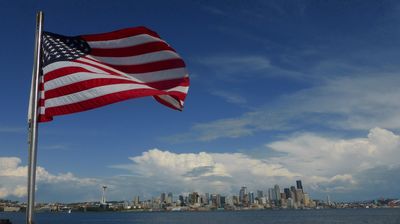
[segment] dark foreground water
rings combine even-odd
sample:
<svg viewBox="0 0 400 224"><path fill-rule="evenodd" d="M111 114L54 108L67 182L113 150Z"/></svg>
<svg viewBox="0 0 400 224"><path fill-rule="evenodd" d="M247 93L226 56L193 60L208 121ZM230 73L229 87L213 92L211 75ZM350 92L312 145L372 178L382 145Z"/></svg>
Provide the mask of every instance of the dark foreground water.
<svg viewBox="0 0 400 224"><path fill-rule="evenodd" d="M73 213L69 214L65 213L40 213L36 214L36 224L157 224L218 224L241 224L245 223L254 224L335 224L343 223L350 224L400 224L400 209L331 209L327 210L281 210L241 211L203 212L151 212L129 213ZM25 213L0 213L0 219L10 219L13 224L25 224Z"/></svg>

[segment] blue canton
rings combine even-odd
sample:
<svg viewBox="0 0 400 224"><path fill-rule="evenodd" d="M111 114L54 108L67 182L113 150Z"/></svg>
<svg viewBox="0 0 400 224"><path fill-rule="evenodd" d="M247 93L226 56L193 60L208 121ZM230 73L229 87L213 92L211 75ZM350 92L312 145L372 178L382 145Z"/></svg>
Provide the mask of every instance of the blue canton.
<svg viewBox="0 0 400 224"><path fill-rule="evenodd" d="M42 41L42 58L43 66L59 61L70 61L76 59L85 55L89 54L90 50L90 47L86 41L79 37L70 37L56 34L48 32L43 32Z"/></svg>

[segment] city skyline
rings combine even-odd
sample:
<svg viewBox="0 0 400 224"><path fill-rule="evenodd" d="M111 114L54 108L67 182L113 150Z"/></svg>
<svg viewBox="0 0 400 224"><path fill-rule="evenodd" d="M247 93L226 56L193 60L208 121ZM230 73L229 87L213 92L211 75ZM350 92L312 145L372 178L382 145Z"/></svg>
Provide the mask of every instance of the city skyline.
<svg viewBox="0 0 400 224"><path fill-rule="evenodd" d="M176 50L186 63L191 83L183 112L174 111L164 107L150 98L135 99L80 113L56 117L53 122L39 124L37 201L86 201L99 200L98 187L107 186L107 197L116 200L131 200L135 194L147 197L164 192L224 192L235 195L241 186L256 190L259 186L297 186L296 180L302 180L306 191L314 198L325 199L327 195L337 201L353 201L383 197L399 198L400 162L398 158L400 151L400 92L399 86L400 31L399 2L351 1L239 1L220 2L175 0L138 2L124 1L28 1L0 1L4 34L0 38L3 48L0 54L1 71L0 100L3 104L0 116L0 198L21 201L26 201L27 145L27 128L26 119L31 78L34 46L35 15L38 10L44 11L44 27L46 31L72 36L84 34L108 32L128 27L145 26L155 31Z"/></svg>

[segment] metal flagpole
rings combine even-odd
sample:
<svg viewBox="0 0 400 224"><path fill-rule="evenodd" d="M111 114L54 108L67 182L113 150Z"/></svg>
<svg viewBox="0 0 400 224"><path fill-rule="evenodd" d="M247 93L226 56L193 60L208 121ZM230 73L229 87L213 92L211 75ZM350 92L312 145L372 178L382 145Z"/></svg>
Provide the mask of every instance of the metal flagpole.
<svg viewBox="0 0 400 224"><path fill-rule="evenodd" d="M36 15L36 28L35 45L34 64L33 68L31 88L29 105L28 114L28 124L29 132L28 136L29 152L28 180L28 200L26 214L27 215L26 220L26 224L34 224L33 217L35 201L35 190L36 170L37 148L38 122L37 124L38 116L38 107L39 91L39 87L41 68L41 42L42 38L43 16L43 12L39 11Z"/></svg>

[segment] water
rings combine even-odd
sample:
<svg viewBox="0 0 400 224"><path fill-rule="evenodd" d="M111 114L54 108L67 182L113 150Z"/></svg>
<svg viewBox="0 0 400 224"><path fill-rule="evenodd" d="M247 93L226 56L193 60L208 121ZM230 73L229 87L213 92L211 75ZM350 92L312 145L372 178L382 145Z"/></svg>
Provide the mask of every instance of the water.
<svg viewBox="0 0 400 224"><path fill-rule="evenodd" d="M161 224L221 224L241 224L245 223L258 224L349 224L400 224L400 209L328 209L326 210L281 210L241 211L203 212L151 212L129 213L116 212L90 213L38 213L35 220L37 224ZM25 224L25 213L0 213L0 219L10 219L13 224Z"/></svg>

